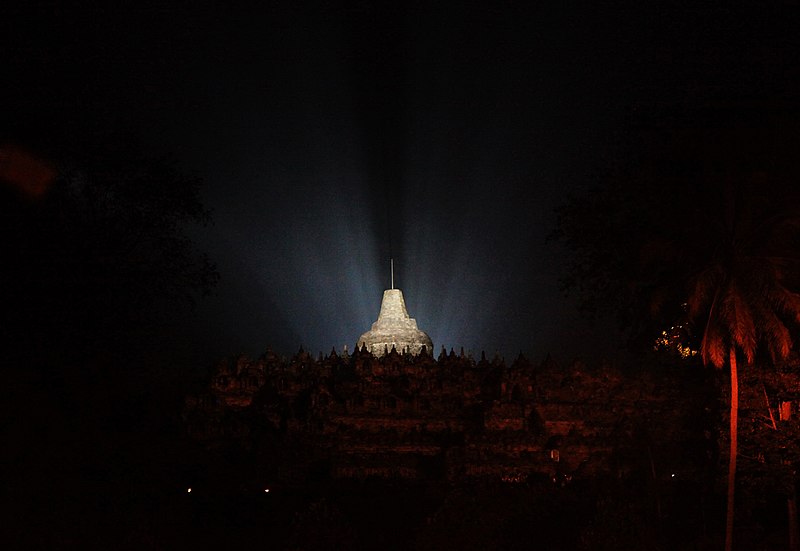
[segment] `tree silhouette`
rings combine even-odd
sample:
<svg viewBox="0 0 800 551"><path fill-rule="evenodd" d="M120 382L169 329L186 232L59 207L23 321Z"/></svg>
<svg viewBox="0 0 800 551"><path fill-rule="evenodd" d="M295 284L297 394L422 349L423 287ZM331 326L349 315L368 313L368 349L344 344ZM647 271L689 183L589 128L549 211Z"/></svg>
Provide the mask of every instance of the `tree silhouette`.
<svg viewBox="0 0 800 551"><path fill-rule="evenodd" d="M794 150L799 136L789 135L762 113L742 118L727 112L702 112L643 131L634 156L609 168L600 178L603 185L583 196L574 198L561 207L554 237L563 241L571 253L567 274L563 281L565 290L576 292L585 310L615 313L621 326L627 329L632 343L650 346L664 328L679 328L682 335L700 349L703 361L719 368L728 362L731 378L730 443L726 548L731 549L736 466L738 394L738 353L751 365L760 351L767 352L773 360L785 358L793 346L790 326L800 321L800 297L797 293L800 268L800 204L794 184L800 173Z"/></svg>
<svg viewBox="0 0 800 551"><path fill-rule="evenodd" d="M208 223L210 214L200 201L200 180L183 175L169 159L148 156L132 137L110 136L71 153L55 152L49 162L57 174L46 192L34 196L21 194L9 186L0 187L3 196L0 232L0 253L8 261L2 277L6 338L16 348L51 351L49 360L63 358L66 351L79 355L101 342L118 347L130 332L151 328L158 317L175 309L177 304L191 302L195 296L209 292L218 278L213 264L195 248L186 231L187 225Z"/></svg>
<svg viewBox="0 0 800 551"><path fill-rule="evenodd" d="M800 254L794 240L800 219L797 212L759 213L764 216L755 219L753 206L758 196L747 196L728 189L723 205L726 214L717 246L706 267L695 276L688 298L689 318L698 321L702 331L701 356L704 362L722 369L727 359L731 380L730 411L730 437L726 524L726 551L732 548L735 485L738 443L738 412L739 404L737 352L741 353L749 365L753 364L760 343L774 362L786 359L793 345L788 323L800 323L800 295L788 289L785 282L800 264Z"/></svg>
<svg viewBox="0 0 800 551"><path fill-rule="evenodd" d="M101 488L115 504L154 486L172 460L177 444L170 412L179 398L180 370L171 364L169 324L182 319L178 306L209 290L217 278L213 265L193 245L186 227L208 220L208 212L200 201L199 179L184 176L171 161L149 155L130 140L107 135L94 144L43 148L39 154L54 175L33 194L25 183L28 171L22 171L21 178L0 178L0 256L4 264L0 274L0 340L4 353L2 402L16 417L13 430L6 439L19 469L7 488L10 501L23 510L36 511L43 524L60 522L65 530L48 535L50 546L63 546L67 534L77 534L78 542L90 537L114 539L114 522L81 524L80 519L112 514L113 507L101 508L86 487ZM12 539L25 540L31 531L26 522L14 523ZM46 507L42 506L44 494L49 494Z"/></svg>

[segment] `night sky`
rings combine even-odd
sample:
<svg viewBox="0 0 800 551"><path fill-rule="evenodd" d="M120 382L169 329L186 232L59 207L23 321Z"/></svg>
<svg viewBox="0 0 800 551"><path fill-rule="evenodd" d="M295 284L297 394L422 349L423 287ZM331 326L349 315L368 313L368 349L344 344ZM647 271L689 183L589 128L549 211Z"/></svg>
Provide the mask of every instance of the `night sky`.
<svg viewBox="0 0 800 551"><path fill-rule="evenodd" d="M596 3L579 9L560 2L487 3L454 9L448 3L324 4L300 8L294 1L249 11L202 3L137 2L122 10L95 5L75 11L52 2L40 7L18 7L0 17L3 139L37 146L56 134L63 140L115 130L136 131L154 152L172 152L184 170L204 178L203 198L215 216L213 227L191 230L198 246L216 261L222 278L214 297L201 302L193 318L181 324L174 340L200 362L243 351L255 356L269 347L289 355L301 346L314 353L353 344L377 317L382 291L390 285L389 258L395 258L395 286L403 290L409 312L439 347L541 358L550 351L560 359L618 346L603 324L590 327L557 285L564 253L546 239L555 222L554 209L569 196L593 185L592 175L623 158L640 117L667 109L725 105L795 105L798 97L797 4L789 1L773 8L700 8L698 3L636 3L612 10Z"/></svg>

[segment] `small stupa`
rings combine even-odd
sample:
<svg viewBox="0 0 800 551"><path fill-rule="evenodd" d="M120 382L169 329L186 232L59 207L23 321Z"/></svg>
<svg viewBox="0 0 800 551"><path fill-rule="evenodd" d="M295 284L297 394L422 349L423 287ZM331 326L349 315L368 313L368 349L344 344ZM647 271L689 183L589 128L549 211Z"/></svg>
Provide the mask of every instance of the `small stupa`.
<svg viewBox="0 0 800 551"><path fill-rule="evenodd" d="M357 344L359 349L364 347L377 358L394 349L399 353L420 354L425 346L427 354L433 354L433 344L429 336L417 326L416 320L410 317L407 311L402 291L394 288L393 261L391 261L391 288L384 291L379 315L377 321L373 323L370 330L361 335Z"/></svg>

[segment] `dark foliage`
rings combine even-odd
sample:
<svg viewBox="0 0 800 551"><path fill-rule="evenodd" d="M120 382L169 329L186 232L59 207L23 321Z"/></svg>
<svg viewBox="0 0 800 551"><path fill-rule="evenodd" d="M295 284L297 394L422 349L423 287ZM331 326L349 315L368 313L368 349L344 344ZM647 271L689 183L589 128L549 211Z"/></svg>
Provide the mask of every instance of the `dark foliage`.
<svg viewBox="0 0 800 551"><path fill-rule="evenodd" d="M800 174L795 152L800 138L786 120L797 120L797 113L719 108L686 112L662 112L642 120L629 145L627 157L636 159L623 165L610 164L591 191L569 201L558 210L558 226L551 236L563 243L572 256L562 282L564 290L577 295L584 310L591 314L614 314L633 340L648 345L662 330L687 323L687 303L705 269L715 261L726 267L736 258L763 259L798 250L797 218L800 213L800 197L795 184ZM781 264L783 282L797 285L798 266L795 262ZM688 333L699 342L705 328L703 324Z"/></svg>
<svg viewBox="0 0 800 551"><path fill-rule="evenodd" d="M65 352L80 356L87 348L105 343L116 349L131 332L143 332L180 304L189 304L196 295L210 292L218 276L210 260L196 251L186 232L186 224L207 223L211 217L200 201L198 179L183 176L168 159L147 157L132 139L112 137L82 153L50 161L57 174L44 194L33 198L7 186L3 188L0 247L7 266L0 277L6 341L20 348L62 357Z"/></svg>
<svg viewBox="0 0 800 551"><path fill-rule="evenodd" d="M666 131L667 140L637 162L610 176L605 188L563 207L556 236L564 239L574 255L567 287L577 287L585 307L591 309L600 304L617 313L622 326L630 328L633 336L652 342L660 328L699 351L703 361L719 368L728 362L731 377L726 549L731 550L733 542L738 423L738 351L750 365L761 348L775 362L785 359L794 345L790 329L800 322L800 208L795 183L800 173L793 149L798 142L796 132L782 131L783 119L769 120L762 111L750 120L737 120L738 113L725 113L734 121L708 118L704 111L687 121L657 130ZM795 514L789 520L793 548L797 543ZM796 504L790 499L789 510L796 511Z"/></svg>
<svg viewBox="0 0 800 551"><path fill-rule="evenodd" d="M0 174L0 254L5 263L0 275L0 340L4 353L3 418L16 420L4 433L4 456L14 473L5 493L16 514L0 534L14 546L50 548L142 548L156 519L133 515L165 482L171 467L185 459L174 421L181 401L180 370L168 364L169 329L197 296L210 292L218 276L212 263L194 248L186 230L190 224L209 222L209 213L200 202L200 181L181 174L169 160L148 156L131 139L108 136L92 145L55 147L48 156L28 153L30 164L46 167L52 177L36 189L25 185L26 170L16 172L6 164ZM133 542L114 541L117 533L135 534ZM0 154L15 146L0 145Z"/></svg>

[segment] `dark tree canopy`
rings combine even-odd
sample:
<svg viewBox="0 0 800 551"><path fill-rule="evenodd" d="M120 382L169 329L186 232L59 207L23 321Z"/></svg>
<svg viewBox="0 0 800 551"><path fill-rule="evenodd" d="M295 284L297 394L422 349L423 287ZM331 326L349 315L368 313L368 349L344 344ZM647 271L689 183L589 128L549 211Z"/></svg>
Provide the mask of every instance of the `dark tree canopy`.
<svg viewBox="0 0 800 551"><path fill-rule="evenodd" d="M704 362L731 370L725 550L733 548L738 447L738 356L753 364L759 351L768 353L774 363L786 359L795 344L792 332L800 323L800 206L797 189L798 176L797 145L796 117L742 109L696 112L653 127L641 136L641 153L637 161L612 169L604 179L604 186L561 207L556 236L563 239L573 256L565 288L577 290L584 307L591 311L603 308L617 313L621 325L630 329L632 336L651 342L659 330L681 331L677 341L693 341ZM796 525L794 498L789 500L790 526Z"/></svg>
<svg viewBox="0 0 800 551"><path fill-rule="evenodd" d="M52 530L54 542L87 519L93 519L91 535L99 524L113 526L124 521L116 512L158 487L182 447L172 421L185 381L171 330L192 313L182 306L211 289L217 277L213 264L192 245L189 226L209 221L209 213L200 200L200 180L183 175L173 162L145 153L133 140L113 135L86 141L75 136L70 140L59 140L44 134L42 140L0 139L0 302L0 342L4 352L2 401L8 420L4 450L15 471L5 488L9 506L16 511L15 522L6 523L11 540ZM84 538L82 547L96 547Z"/></svg>
<svg viewBox="0 0 800 551"><path fill-rule="evenodd" d="M558 224L552 236L562 242L570 253L568 269L562 283L565 290L578 296L582 309L591 314L606 313L616 315L621 327L635 340L651 344L653 337L671 326L682 325L697 339L702 338L703 328L689 325L689 298L696 288L698 277L713 260L729 264L733 258L785 257L780 276L783 284L796 289L798 269L800 198L796 184L800 171L795 155L800 139L789 120L797 120L797 114L764 110L721 109L660 113L654 118L642 121L619 157L627 161L609 163L590 192L570 199L558 211Z"/></svg>
<svg viewBox="0 0 800 551"><path fill-rule="evenodd" d="M55 155L35 162L47 165L53 175L46 188L31 194L20 180L8 176L2 184L0 249L7 266L0 277L3 296L5 339L18 348L57 354L68 348L77 353L95 345L125 346L129 335L153 326L163 315L211 290L218 276L212 263L195 248L187 233L188 225L209 223L210 214L200 200L200 180L181 174L171 160L145 155L132 138L109 136L74 153ZM5 151L15 148L6 144Z"/></svg>

